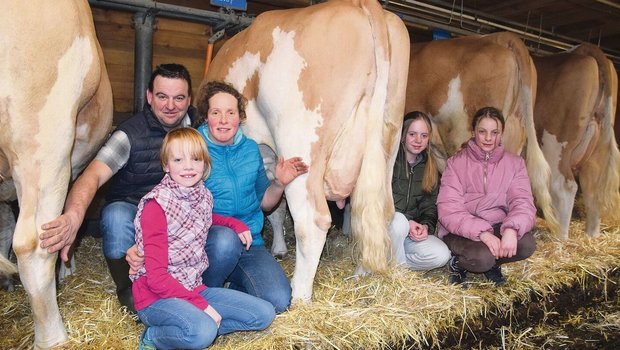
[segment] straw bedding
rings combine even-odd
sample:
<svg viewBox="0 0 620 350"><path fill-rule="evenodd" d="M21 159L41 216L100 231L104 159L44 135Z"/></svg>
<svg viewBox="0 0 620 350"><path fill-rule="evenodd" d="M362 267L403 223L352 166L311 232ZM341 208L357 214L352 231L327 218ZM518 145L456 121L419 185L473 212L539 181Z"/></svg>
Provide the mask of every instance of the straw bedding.
<svg viewBox="0 0 620 350"><path fill-rule="evenodd" d="M218 338L212 349L301 349L446 348L446 335L458 341L497 318L523 317L518 309L536 299L545 308L545 302L570 287L585 290L594 286L605 288L618 285L620 260L620 226L602 226L602 234L594 240L585 236L582 222L572 222L569 242L564 242L550 236L543 221L539 220L536 234L538 245L536 253L527 261L504 265L509 284L500 288L493 287L479 275L472 275L469 288L447 285L447 268L421 274L396 267L390 275L374 275L358 278L350 277L355 267L350 240L338 231L330 232L315 281L313 302L309 304L294 304L290 310L278 316L267 330L260 332L241 332ZM86 236L76 252L77 272L58 288L59 305L70 339L62 349L135 349L143 327L134 317L119 309L114 292L114 287L102 256L100 239ZM33 324L24 290L19 284L14 293L0 292L0 309L3 316L0 320L0 349L27 349L33 344ZM586 332L593 332L603 338L616 337L620 329L620 309L617 298L602 301L609 306L594 314L590 308L569 315L563 322ZM502 326L496 335L505 348L532 348L531 340L551 339L556 346L567 345L558 336L558 330L545 328L543 321L523 330L516 325ZM294 266L294 252L289 252L289 256L281 262L290 277ZM551 307L543 315L560 312Z"/></svg>

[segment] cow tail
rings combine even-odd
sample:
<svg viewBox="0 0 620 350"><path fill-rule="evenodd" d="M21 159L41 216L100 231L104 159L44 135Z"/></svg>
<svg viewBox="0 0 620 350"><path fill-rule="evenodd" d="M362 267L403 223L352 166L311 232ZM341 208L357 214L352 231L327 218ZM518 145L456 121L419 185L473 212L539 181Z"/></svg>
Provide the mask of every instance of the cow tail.
<svg viewBox="0 0 620 350"><path fill-rule="evenodd" d="M0 253L0 271L1 273L12 274L17 273L17 269L15 265L10 261L2 255Z"/></svg>
<svg viewBox="0 0 620 350"><path fill-rule="evenodd" d="M618 91L618 80L616 71L612 64L598 47L590 44L581 44L573 52L593 57L597 62L599 74L599 92L594 117L599 125L600 135L592 155L588 167L594 167L598 170L592 171L593 180L594 199L607 217L616 220L620 220L620 153L614 133L614 126L617 103L616 98Z"/></svg>
<svg viewBox="0 0 620 350"><path fill-rule="evenodd" d="M515 57L519 70L519 78L521 81L518 102L518 112L524 122L524 128L526 136L526 154L525 158L532 188L538 207L542 210L548 227L551 232L555 233L559 233L559 223L553 209L550 191L551 179L551 169L538 143L534 121L534 105L536 96L537 80L537 75L534 64L525 45L516 35L509 33L505 34L506 45L515 53Z"/></svg>
<svg viewBox="0 0 620 350"><path fill-rule="evenodd" d="M359 176L351 197L352 215L352 232L358 243L358 251L361 255L361 264L364 269L376 272L387 272L387 252L389 248L389 237L387 228L393 214L393 202L391 192L387 183L387 176L391 173L388 167L390 157L386 154L383 137L384 123L384 113L386 105L390 65L389 60L389 45L386 22L384 17L383 10L375 0L361 1L360 5L368 17L370 24L374 42L376 77L373 88L366 89L370 95L366 115L365 136L366 142ZM360 110L366 109L362 104Z"/></svg>

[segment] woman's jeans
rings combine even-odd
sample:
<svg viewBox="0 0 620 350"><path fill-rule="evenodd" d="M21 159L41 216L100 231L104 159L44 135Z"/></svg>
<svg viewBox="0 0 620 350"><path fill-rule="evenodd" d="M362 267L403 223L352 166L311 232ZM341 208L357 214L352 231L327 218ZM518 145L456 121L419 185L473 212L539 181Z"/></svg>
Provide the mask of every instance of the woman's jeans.
<svg viewBox="0 0 620 350"><path fill-rule="evenodd" d="M219 329L213 319L206 313L195 306L184 300L175 298L160 299L147 307L138 311L139 318L149 329L150 338L158 349L202 349L207 347L213 342L217 335L227 334L235 331L256 330L262 330L268 327L275 317L275 312L271 303L238 291L222 288L207 288L200 293L208 302L222 317Z"/></svg>
<svg viewBox="0 0 620 350"><path fill-rule="evenodd" d="M243 246L236 233L227 227L213 226L209 232L206 245L206 250L209 261L209 267L203 274L203 283L209 287L222 287L225 282L229 282L229 288L241 291L268 301L273 305L277 313L281 313L289 307L291 300L291 288L288 278L279 264L264 246L253 246L248 250Z"/></svg>

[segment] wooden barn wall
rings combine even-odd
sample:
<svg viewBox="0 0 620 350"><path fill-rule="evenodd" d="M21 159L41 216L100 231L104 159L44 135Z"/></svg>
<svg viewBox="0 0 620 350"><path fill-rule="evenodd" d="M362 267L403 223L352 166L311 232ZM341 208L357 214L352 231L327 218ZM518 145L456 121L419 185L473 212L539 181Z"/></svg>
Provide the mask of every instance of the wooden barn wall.
<svg viewBox="0 0 620 350"><path fill-rule="evenodd" d="M133 13L120 11L93 8L93 16L98 38L102 47L112 87L114 98L115 125L131 115L133 110L134 58L135 34L133 26ZM192 89L195 97L204 73L205 54L208 38L211 34L211 28L207 25L159 17L156 17L153 35L153 67L162 63L177 63L185 65L189 71L192 79Z"/></svg>

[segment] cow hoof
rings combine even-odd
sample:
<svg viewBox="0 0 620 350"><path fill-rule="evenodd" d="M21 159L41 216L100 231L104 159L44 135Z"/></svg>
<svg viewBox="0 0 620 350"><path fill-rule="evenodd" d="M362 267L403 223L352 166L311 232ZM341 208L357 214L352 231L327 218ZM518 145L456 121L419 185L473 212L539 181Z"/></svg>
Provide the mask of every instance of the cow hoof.
<svg viewBox="0 0 620 350"><path fill-rule="evenodd" d="M283 251L273 251L271 252L273 256L277 259L284 259L286 257L287 253L287 251L285 250Z"/></svg>
<svg viewBox="0 0 620 350"><path fill-rule="evenodd" d="M354 277L361 277L366 276L370 274L370 272L366 270L363 266L359 265L356 269L354 273Z"/></svg>
<svg viewBox="0 0 620 350"><path fill-rule="evenodd" d="M5 274L0 273L0 289L2 289L8 292L13 292L15 289L13 282L12 277Z"/></svg>
<svg viewBox="0 0 620 350"><path fill-rule="evenodd" d="M63 283L66 278L74 274L76 269L75 268L75 259L73 255L70 262L66 263L62 261L61 260L60 265L57 276L58 282L59 284Z"/></svg>

